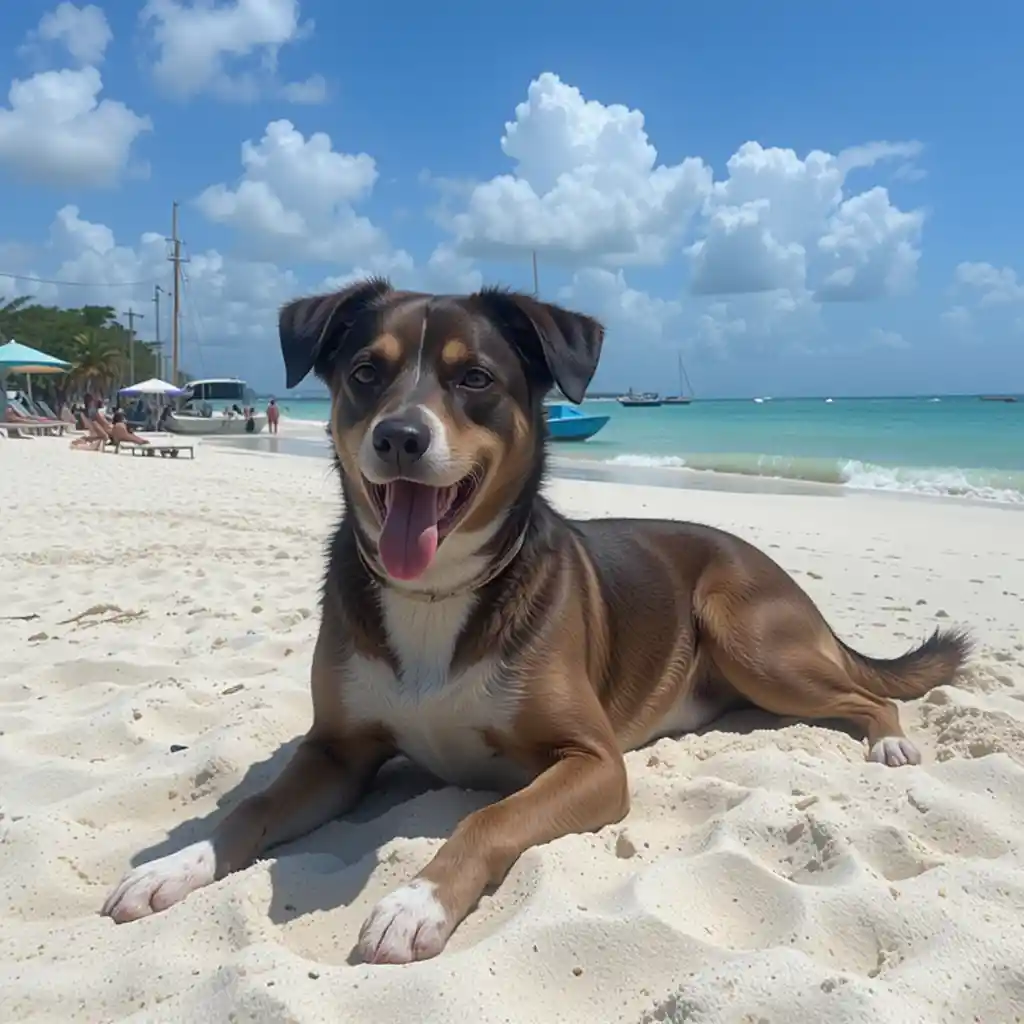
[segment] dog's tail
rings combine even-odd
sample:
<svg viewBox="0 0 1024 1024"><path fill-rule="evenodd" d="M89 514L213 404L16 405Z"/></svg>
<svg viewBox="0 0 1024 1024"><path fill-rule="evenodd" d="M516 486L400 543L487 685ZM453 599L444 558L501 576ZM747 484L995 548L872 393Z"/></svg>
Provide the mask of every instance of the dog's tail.
<svg viewBox="0 0 1024 1024"><path fill-rule="evenodd" d="M880 659L867 656L855 650L836 637L837 642L849 660L851 673L856 681L867 690L881 697L909 700L921 697L936 687L950 682L956 673L970 658L974 645L972 638L965 630L937 630L920 646L892 659Z"/></svg>

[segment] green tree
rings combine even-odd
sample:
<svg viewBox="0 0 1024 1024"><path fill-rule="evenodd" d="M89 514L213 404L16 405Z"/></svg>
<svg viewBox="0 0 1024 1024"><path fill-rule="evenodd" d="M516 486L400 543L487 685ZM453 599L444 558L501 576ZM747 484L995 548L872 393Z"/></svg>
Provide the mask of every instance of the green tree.
<svg viewBox="0 0 1024 1024"><path fill-rule="evenodd" d="M80 333L75 336L71 370L68 375L70 382L87 390L95 389L103 393L109 392L119 380L122 372L124 357L124 350L114 339L98 330L92 329Z"/></svg>
<svg viewBox="0 0 1024 1024"><path fill-rule="evenodd" d="M9 300L0 299L0 344L15 339L15 328L18 323L18 315L31 301L30 296L19 296Z"/></svg>

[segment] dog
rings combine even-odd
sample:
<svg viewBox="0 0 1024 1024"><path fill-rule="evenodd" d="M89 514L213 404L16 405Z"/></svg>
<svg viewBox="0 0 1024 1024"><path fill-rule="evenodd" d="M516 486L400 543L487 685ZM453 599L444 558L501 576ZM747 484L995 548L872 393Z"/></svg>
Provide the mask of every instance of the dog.
<svg viewBox="0 0 1024 1024"><path fill-rule="evenodd" d="M913 699L950 680L971 654L967 632L937 630L922 646L891 660L863 656L838 638L800 585L763 552L734 535L696 523L619 519L569 521L543 498L546 434L543 400L555 385L572 402L581 402L598 364L605 331L598 321L523 294L492 288L461 297L396 290L384 279L370 278L328 295L296 300L281 310L279 330L289 389L313 371L331 391L331 436L345 510L329 544L320 629L311 664L313 722L284 771L266 790L239 803L206 839L127 873L101 910L117 923L144 917L247 865L269 848L294 839L353 809L386 761L401 754L448 783L503 792L503 798L468 815L417 876L377 903L360 931L356 951L368 963L403 963L435 957L487 888L498 885L525 850L575 832L596 831L625 817L631 804L623 753L655 740L701 729L733 706L751 704L777 715L850 720L866 733L869 759L892 767L920 763L919 751L904 734L893 699Z"/></svg>

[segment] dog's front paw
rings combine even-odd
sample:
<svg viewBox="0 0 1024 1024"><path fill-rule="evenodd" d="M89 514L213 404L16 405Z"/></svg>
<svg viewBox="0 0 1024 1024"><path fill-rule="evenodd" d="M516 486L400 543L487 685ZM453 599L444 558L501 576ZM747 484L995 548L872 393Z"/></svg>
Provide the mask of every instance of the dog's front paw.
<svg viewBox="0 0 1024 1024"><path fill-rule="evenodd" d="M378 964L402 964L434 957L442 951L454 927L445 908L437 896L437 885L421 877L398 889L378 902L363 926L359 937L358 950L364 962Z"/></svg>
<svg viewBox="0 0 1024 1024"><path fill-rule="evenodd" d="M141 865L128 872L104 903L101 914L110 917L117 923L123 923L153 914L181 901L191 892L215 881L216 860L213 845L208 841L200 841L175 853Z"/></svg>
<svg viewBox="0 0 1024 1024"><path fill-rule="evenodd" d="M880 738L875 742L869 751L868 760L893 767L900 767L910 765L919 765L921 761L921 755L914 743L906 737L898 736Z"/></svg>

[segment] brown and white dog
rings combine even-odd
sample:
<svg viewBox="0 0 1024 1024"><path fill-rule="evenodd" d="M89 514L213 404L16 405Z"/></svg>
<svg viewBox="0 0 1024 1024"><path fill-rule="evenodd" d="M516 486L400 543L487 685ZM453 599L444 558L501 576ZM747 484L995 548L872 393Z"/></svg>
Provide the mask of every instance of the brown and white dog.
<svg viewBox="0 0 1024 1024"><path fill-rule="evenodd" d="M286 769L265 791L238 804L207 839L127 873L102 910L119 923L148 915L249 864L269 847L296 838L354 807L386 760L401 753L447 782L511 794L467 816L418 876L379 902L362 927L357 948L367 962L401 963L435 956L488 886L498 885L524 850L570 833L595 830L624 818L630 805L623 753L661 737L700 729L735 704L748 703L781 715L850 720L866 732L871 760L894 766L919 763L919 753L903 732L893 698L914 698L951 679L970 653L967 634L938 631L919 648L891 661L864 657L839 640L795 581L764 553L729 533L693 523L640 520L568 521L539 493L545 466L544 397L555 383L570 400L581 401L598 363L604 330L595 320L519 294L490 289L462 297L396 291L384 280L369 278L334 294L295 301L281 312L280 335L290 388L314 370L332 391L331 431L346 512L331 540L311 682L314 721Z"/></svg>

